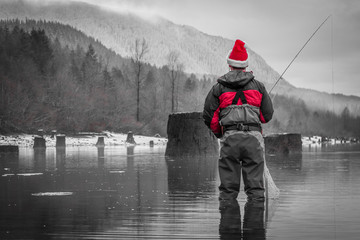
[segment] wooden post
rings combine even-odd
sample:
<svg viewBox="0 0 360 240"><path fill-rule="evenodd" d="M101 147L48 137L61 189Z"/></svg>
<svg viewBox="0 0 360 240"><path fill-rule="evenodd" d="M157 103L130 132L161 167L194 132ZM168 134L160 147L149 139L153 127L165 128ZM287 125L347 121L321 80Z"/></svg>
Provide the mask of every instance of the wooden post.
<svg viewBox="0 0 360 240"><path fill-rule="evenodd" d="M56 138L56 147L66 147L66 142L65 135L57 135Z"/></svg>
<svg viewBox="0 0 360 240"><path fill-rule="evenodd" d="M38 129L38 135L42 137L44 136L44 130L42 129Z"/></svg>
<svg viewBox="0 0 360 240"><path fill-rule="evenodd" d="M54 138L56 136L57 130L52 130L51 133L51 138Z"/></svg>
<svg viewBox="0 0 360 240"><path fill-rule="evenodd" d="M127 135L126 143L135 144L136 144L135 139L134 141L134 136L132 132L133 131L129 131Z"/></svg>
<svg viewBox="0 0 360 240"><path fill-rule="evenodd" d="M100 147L104 147L105 145L104 141L104 137L103 136L99 136L97 141L96 146Z"/></svg>
<svg viewBox="0 0 360 240"><path fill-rule="evenodd" d="M34 138L34 143L33 148L46 148L46 142L44 138L42 137L37 136L35 137Z"/></svg>
<svg viewBox="0 0 360 240"><path fill-rule="evenodd" d="M219 152L219 143L217 138L213 134L207 127L204 123L201 112L192 112L188 113L177 113L169 115L168 123L167 127L168 141L165 154L167 156L194 156L199 155L218 156Z"/></svg>

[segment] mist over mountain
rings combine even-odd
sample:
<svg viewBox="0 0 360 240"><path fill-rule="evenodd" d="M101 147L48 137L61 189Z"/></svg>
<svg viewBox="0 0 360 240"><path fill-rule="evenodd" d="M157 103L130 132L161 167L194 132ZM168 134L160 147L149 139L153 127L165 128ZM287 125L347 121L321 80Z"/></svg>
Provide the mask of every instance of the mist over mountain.
<svg viewBox="0 0 360 240"><path fill-rule="evenodd" d="M225 73L228 69L225 58L228 52L232 47L233 41L228 39L203 33L190 26L183 26L177 25L163 18L154 16L151 20L143 18L131 13L120 13L112 12L89 4L76 2L72 3L62 3L58 2L43 4L39 3L35 4L30 2L18 0L19 1L6 1L0 4L0 11L1 19L28 19L54 21L70 25L80 30L89 36L93 37L98 40L107 47L124 57L129 56L135 39L140 39L145 38L149 45L149 53L146 60L150 63L159 66L167 65L166 56L170 51L176 51L180 53L180 61L184 63L185 67L185 72L192 73L221 75ZM271 83L275 81L279 74L272 70L259 55L250 50L249 52L251 69L256 73L256 77L267 83Z"/></svg>
<svg viewBox="0 0 360 240"><path fill-rule="evenodd" d="M178 51L181 60L185 67L184 71L188 73L222 75L227 71L226 56L234 41L217 36L212 36L201 32L190 26L183 26L175 24L161 17L140 17L132 13L121 13L109 11L93 5L78 2L64 3L59 2L43 3L39 2L33 3L21 0L14 1L1 1L0 6L0 19L29 19L53 21L72 26L98 41L108 48L124 57L129 56L136 39L146 39L149 45L149 53L146 59L149 63L159 67L166 65L166 56L172 51ZM296 88L283 78L276 87L272 93L302 99L311 110L328 110L340 114L346 106L352 115L356 116L360 115L360 97L346 96L339 94L334 95L307 89ZM269 90L273 84L279 77L279 73L275 71L267 64L263 58L250 49L249 54L249 70L253 71L256 78L264 83Z"/></svg>

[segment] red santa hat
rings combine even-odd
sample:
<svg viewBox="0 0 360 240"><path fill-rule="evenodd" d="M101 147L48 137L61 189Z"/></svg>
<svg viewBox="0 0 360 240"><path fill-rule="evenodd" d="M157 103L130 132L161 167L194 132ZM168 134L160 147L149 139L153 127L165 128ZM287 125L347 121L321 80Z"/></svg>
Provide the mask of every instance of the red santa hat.
<svg viewBox="0 0 360 240"><path fill-rule="evenodd" d="M246 68L248 65L248 55L246 50L247 46L246 43L240 40L236 40L234 45L233 49L229 51L227 58L227 62L230 66L238 68Z"/></svg>

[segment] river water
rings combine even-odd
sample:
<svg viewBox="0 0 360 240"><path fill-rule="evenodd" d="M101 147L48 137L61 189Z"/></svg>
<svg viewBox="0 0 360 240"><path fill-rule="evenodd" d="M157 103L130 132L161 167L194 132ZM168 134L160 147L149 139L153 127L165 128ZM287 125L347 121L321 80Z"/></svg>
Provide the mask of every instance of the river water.
<svg viewBox="0 0 360 240"><path fill-rule="evenodd" d="M274 180L282 192L278 200L269 200L263 206L246 204L244 194L240 194L238 202L219 209L218 189L217 157L173 158L164 158L165 146L150 147L144 146L129 147L121 146L100 148L89 147L48 148L44 150L35 150L31 148L20 148L19 154L2 154L0 160L0 239L277 239L317 239L360 239L360 145L356 144L312 145L303 147L303 153L285 156L267 155L267 164Z"/></svg>

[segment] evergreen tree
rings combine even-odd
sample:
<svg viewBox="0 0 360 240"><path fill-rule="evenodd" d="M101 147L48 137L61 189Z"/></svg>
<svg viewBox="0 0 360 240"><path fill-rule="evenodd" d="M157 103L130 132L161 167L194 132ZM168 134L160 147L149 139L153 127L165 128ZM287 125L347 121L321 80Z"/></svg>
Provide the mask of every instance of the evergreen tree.
<svg viewBox="0 0 360 240"><path fill-rule="evenodd" d="M99 62L98 61L97 55L92 45L90 44L82 62L81 69L81 82L88 88L89 94L92 94L93 89L95 86L98 81L99 83L99 78L101 75L101 66Z"/></svg>
<svg viewBox="0 0 360 240"><path fill-rule="evenodd" d="M51 60L53 56L53 52L50 46L49 38L45 35L45 31L43 30L34 30L34 28L31 32L30 36L31 46L31 55L41 74L45 74L46 71L50 61Z"/></svg>
<svg viewBox="0 0 360 240"><path fill-rule="evenodd" d="M348 108L349 107L345 107L341 114L341 120L342 126L345 131L348 131L350 127L350 112Z"/></svg>

